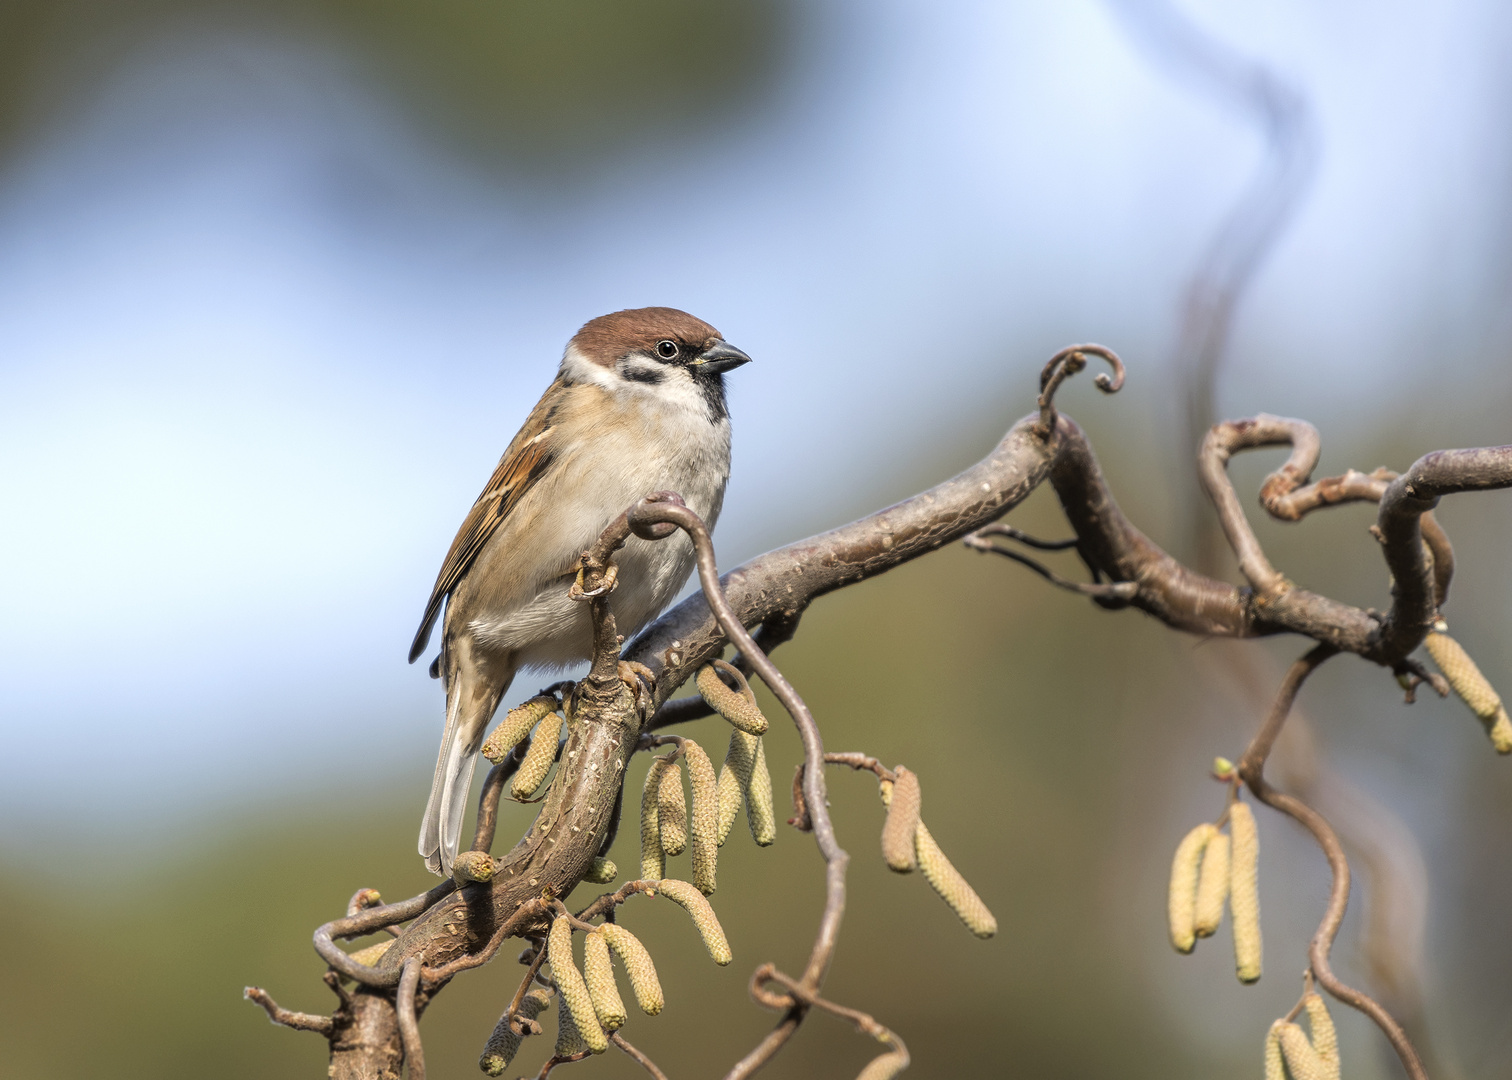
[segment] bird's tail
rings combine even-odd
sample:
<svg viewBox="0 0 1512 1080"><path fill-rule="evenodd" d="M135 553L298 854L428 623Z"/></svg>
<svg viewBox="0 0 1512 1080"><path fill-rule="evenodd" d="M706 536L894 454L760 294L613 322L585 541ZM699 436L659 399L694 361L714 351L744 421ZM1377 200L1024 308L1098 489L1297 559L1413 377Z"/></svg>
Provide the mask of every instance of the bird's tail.
<svg viewBox="0 0 1512 1080"><path fill-rule="evenodd" d="M458 851L462 823L468 800L475 755L481 745L486 727L514 675L510 669L501 680L484 680L478 671L450 671L447 688L447 718L431 790L420 831L418 849L432 873L449 876Z"/></svg>

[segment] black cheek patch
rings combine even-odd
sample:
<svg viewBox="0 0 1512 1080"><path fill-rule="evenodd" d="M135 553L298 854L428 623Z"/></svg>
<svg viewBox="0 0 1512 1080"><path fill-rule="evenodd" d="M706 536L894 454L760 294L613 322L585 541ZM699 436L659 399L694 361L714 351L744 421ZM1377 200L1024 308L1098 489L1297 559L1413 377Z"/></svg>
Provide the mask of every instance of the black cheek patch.
<svg viewBox="0 0 1512 1080"><path fill-rule="evenodd" d="M645 369L627 366L621 369L622 376L630 381L652 385L661 384L664 380L665 376L664 372L652 369Z"/></svg>

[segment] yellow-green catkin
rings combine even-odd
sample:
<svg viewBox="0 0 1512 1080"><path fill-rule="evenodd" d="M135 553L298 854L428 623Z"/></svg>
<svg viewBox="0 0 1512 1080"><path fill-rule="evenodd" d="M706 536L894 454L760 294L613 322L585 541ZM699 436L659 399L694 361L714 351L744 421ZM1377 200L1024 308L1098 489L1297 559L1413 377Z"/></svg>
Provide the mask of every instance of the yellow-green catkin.
<svg viewBox="0 0 1512 1080"><path fill-rule="evenodd" d="M672 761L661 773L657 797L662 849L666 855L676 857L687 848L687 809L680 764Z"/></svg>
<svg viewBox="0 0 1512 1080"><path fill-rule="evenodd" d="M1326 1080L1340 1080L1341 1071L1337 1034L1323 998L1315 992L1310 992L1304 998L1304 1005L1309 1017L1312 1045L1327 1070Z"/></svg>
<svg viewBox="0 0 1512 1080"><path fill-rule="evenodd" d="M1330 1080L1330 1069L1311 1044L1303 1030L1295 1023L1283 1022L1278 1029L1277 1033L1282 1055L1293 1080Z"/></svg>
<svg viewBox="0 0 1512 1080"><path fill-rule="evenodd" d="M479 1060L479 1069L491 1076L500 1076L518 1053L523 1037L515 1033L510 1026L507 1010L487 1042ZM534 1020L551 1004L551 992L543 988L536 988L524 995L517 1015L527 1020Z"/></svg>
<svg viewBox="0 0 1512 1080"><path fill-rule="evenodd" d="M692 882L705 895L713 894L716 886L719 805L716 775L707 753L692 739L684 739L683 754L687 764L691 797L690 835Z"/></svg>
<svg viewBox="0 0 1512 1080"><path fill-rule="evenodd" d="M758 736L765 733L769 725L767 720L755 703L754 696L731 690L721 679L712 664L700 668L694 683L706 703L737 729Z"/></svg>
<svg viewBox="0 0 1512 1080"><path fill-rule="evenodd" d="M558 994L558 1008L557 1012L558 1030L556 1043L553 1052L555 1056L563 1058L570 1057L591 1049L581 1033L564 997Z"/></svg>
<svg viewBox="0 0 1512 1080"><path fill-rule="evenodd" d="M1267 1033L1265 1044L1265 1080L1286 1080L1283 1058L1280 1043L1280 1030L1286 1021L1277 1020L1271 1026Z"/></svg>
<svg viewBox="0 0 1512 1080"><path fill-rule="evenodd" d="M512 794L517 799L529 799L539 791L556 758L558 747L558 739L564 719L561 713L553 712L542 718L537 727L530 746L513 779Z"/></svg>
<svg viewBox="0 0 1512 1080"><path fill-rule="evenodd" d="M895 771L895 780L887 806L887 813L882 832L881 843L884 859L890 869L900 873L910 873L917 867L915 836L920 819L921 805L921 792L917 775L900 765Z"/></svg>
<svg viewBox="0 0 1512 1080"><path fill-rule="evenodd" d="M740 778L731 764L731 754L736 752L734 743L739 738L753 738L737 730L732 732L731 748L719 772L717 780L717 790L719 809L717 840L719 845L723 846L739 813L743 800L743 786Z"/></svg>
<svg viewBox="0 0 1512 1080"><path fill-rule="evenodd" d="M611 883L617 879L618 875L617 865L611 860L601 857L595 857L584 876L584 880L597 884L604 884Z"/></svg>
<svg viewBox="0 0 1512 1080"><path fill-rule="evenodd" d="M1496 751L1501 754L1512 753L1512 722L1498 694L1462 646L1447 634L1435 631L1428 633L1425 643L1427 650L1454 690L1483 723Z"/></svg>
<svg viewBox="0 0 1512 1080"><path fill-rule="evenodd" d="M748 823L753 837L760 846L769 846L775 839L775 817L772 806L772 788L770 775L766 768L762 738L737 730L732 732L724 768L734 777L746 806ZM728 809L732 815L739 806L722 802L722 815Z"/></svg>
<svg viewBox="0 0 1512 1080"><path fill-rule="evenodd" d="M745 791L748 821L753 838L758 845L764 847L774 843L776 836L776 822L774 810L772 779L767 765L763 740L757 736L754 762L750 782Z"/></svg>
<svg viewBox="0 0 1512 1080"><path fill-rule="evenodd" d="M484 741L481 748L482 755L492 763L498 764L520 743L537 723L556 708L555 698L541 694L508 711L505 718Z"/></svg>
<svg viewBox="0 0 1512 1080"><path fill-rule="evenodd" d="M690 883L671 879L664 879L656 885L657 892L683 907L687 911L699 933L708 952L715 963L724 966L732 962L733 957L725 935L710 904L702 893Z"/></svg>
<svg viewBox="0 0 1512 1080"><path fill-rule="evenodd" d="M626 1009L619 994L612 968L609 943L603 933L597 930L585 934L584 978L599 1022L604 1030L612 1032L622 1027L627 1021Z"/></svg>
<svg viewBox="0 0 1512 1080"><path fill-rule="evenodd" d="M1230 808L1231 853L1230 897L1237 978L1245 984L1256 982L1262 974L1262 949L1258 889L1258 867L1259 841L1253 812L1245 802L1234 802Z"/></svg>
<svg viewBox="0 0 1512 1080"><path fill-rule="evenodd" d="M665 855L662 844L659 811L659 792L663 773L671 763L664 757L653 757L643 785L641 809L641 878L649 880L660 880L665 874Z"/></svg>
<svg viewBox="0 0 1512 1080"><path fill-rule="evenodd" d="M908 1056L900 1051L894 1050L872 1059L857 1076L856 1080L891 1080L901 1074L910 1062Z"/></svg>
<svg viewBox="0 0 1512 1080"><path fill-rule="evenodd" d="M1195 914L1193 927L1196 937L1208 937L1214 934L1221 923L1230 885L1230 837L1219 831L1210 840L1203 852L1195 899Z"/></svg>
<svg viewBox="0 0 1512 1080"><path fill-rule="evenodd" d="M1196 891L1201 859L1204 851L1218 831L1212 823L1204 822L1191 830L1178 845L1172 864L1168 895L1168 924L1171 943L1178 952L1190 954L1195 944Z"/></svg>
<svg viewBox="0 0 1512 1080"><path fill-rule="evenodd" d="M604 923L598 929L620 960L625 969L640 1008L648 1015L657 1015L664 1007L664 997L653 961L641 942L630 931L615 923Z"/></svg>
<svg viewBox="0 0 1512 1080"><path fill-rule="evenodd" d="M476 882L486 882L492 879L494 871L494 860L487 852L472 850L458 853L453 866L453 879L460 885Z"/></svg>
<svg viewBox="0 0 1512 1080"><path fill-rule="evenodd" d="M993 937L997 931L997 921L991 912L965 879L947 858L921 820L915 832L916 857L921 871L928 882L974 935L983 939Z"/></svg>
<svg viewBox="0 0 1512 1080"><path fill-rule="evenodd" d="M608 1038L598 1022L593 1000L583 976L576 966L572 950L572 926L568 915L559 915L553 922L548 938L548 957L561 1000L582 1042L595 1054L604 1052L608 1046Z"/></svg>

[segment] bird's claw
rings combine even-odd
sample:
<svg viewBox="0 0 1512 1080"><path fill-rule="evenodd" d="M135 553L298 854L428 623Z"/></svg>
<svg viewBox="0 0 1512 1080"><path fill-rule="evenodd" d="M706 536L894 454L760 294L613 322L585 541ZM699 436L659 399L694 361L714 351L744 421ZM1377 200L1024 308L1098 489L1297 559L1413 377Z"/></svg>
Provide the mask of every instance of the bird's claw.
<svg viewBox="0 0 1512 1080"><path fill-rule="evenodd" d="M617 564L611 562L604 570L598 587L591 590L585 588L585 568L580 567L568 593L569 600L581 601L609 594L616 588L618 571Z"/></svg>

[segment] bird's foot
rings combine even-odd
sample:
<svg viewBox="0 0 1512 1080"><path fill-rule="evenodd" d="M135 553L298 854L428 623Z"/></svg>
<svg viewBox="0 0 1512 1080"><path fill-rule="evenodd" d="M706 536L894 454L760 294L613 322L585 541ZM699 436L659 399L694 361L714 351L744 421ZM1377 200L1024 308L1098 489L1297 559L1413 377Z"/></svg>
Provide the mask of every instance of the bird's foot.
<svg viewBox="0 0 1512 1080"><path fill-rule="evenodd" d="M618 566L612 562L603 570L598 587L590 590L585 587L585 576L586 568L580 568L568 593L569 599L579 601L607 595L613 592L617 586Z"/></svg>
<svg viewBox="0 0 1512 1080"><path fill-rule="evenodd" d="M618 664L618 675L635 696L636 700L640 700L643 694L648 694L655 689L655 675L648 667L638 662L620 660Z"/></svg>

